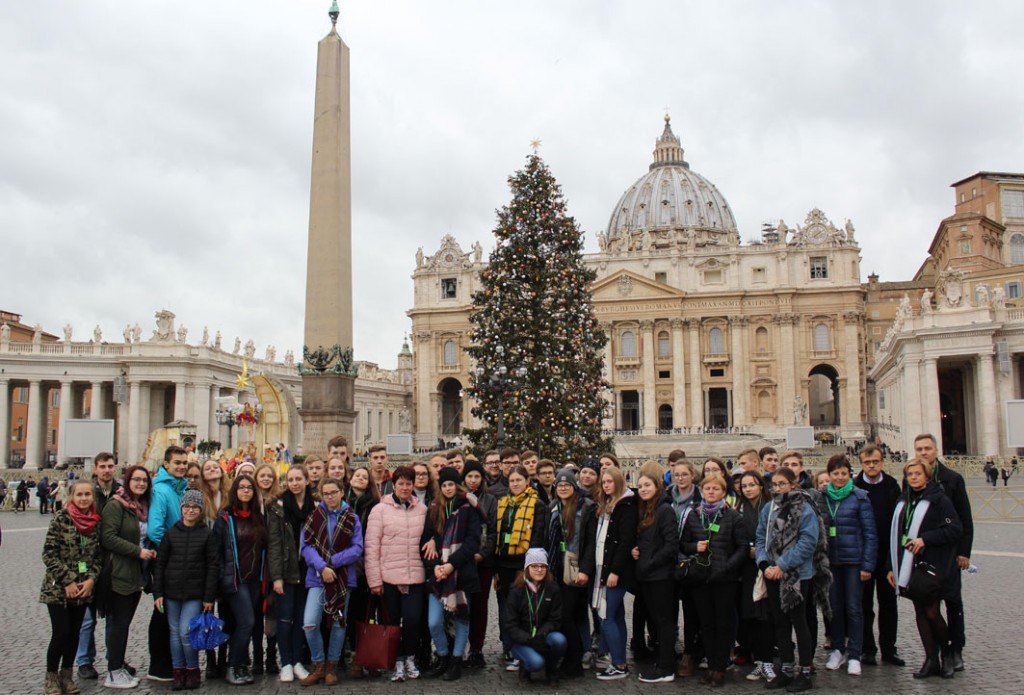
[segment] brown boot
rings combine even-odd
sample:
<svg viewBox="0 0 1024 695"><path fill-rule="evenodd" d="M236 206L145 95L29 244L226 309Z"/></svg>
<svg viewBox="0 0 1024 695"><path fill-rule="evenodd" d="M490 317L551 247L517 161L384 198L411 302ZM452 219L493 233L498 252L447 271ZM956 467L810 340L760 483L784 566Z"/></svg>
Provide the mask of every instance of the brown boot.
<svg viewBox="0 0 1024 695"><path fill-rule="evenodd" d="M715 686L723 686L725 682L725 677L726 675L724 671L715 671L711 673L710 685Z"/></svg>
<svg viewBox="0 0 1024 695"><path fill-rule="evenodd" d="M337 661L327 661L324 676L324 684L328 686L332 686L337 684L339 680L337 672Z"/></svg>
<svg viewBox="0 0 1024 695"><path fill-rule="evenodd" d="M313 662L308 676L301 680L301 686L309 686L314 685L324 680L325 676L325 666L324 662Z"/></svg>
<svg viewBox="0 0 1024 695"><path fill-rule="evenodd" d="M683 654L678 664L676 675L680 677L690 677L694 675L696 668L695 658L691 655L687 654Z"/></svg>
<svg viewBox="0 0 1024 695"><path fill-rule="evenodd" d="M43 694L46 695L63 695L63 690L58 673L47 671L45 678Z"/></svg>
<svg viewBox="0 0 1024 695"><path fill-rule="evenodd" d="M360 679L364 678L364 671L363 667L356 663L353 658L353 662L350 668L348 675L350 679Z"/></svg>
<svg viewBox="0 0 1024 695"><path fill-rule="evenodd" d="M66 668L59 671L58 678L61 690L64 695L78 695L81 691L73 679L73 668Z"/></svg>

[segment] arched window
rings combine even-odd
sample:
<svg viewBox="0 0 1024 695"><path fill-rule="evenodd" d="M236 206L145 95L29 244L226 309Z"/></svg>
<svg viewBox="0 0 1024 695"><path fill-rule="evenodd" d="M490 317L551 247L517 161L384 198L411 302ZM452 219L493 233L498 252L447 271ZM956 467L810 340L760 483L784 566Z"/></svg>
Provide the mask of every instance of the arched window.
<svg viewBox="0 0 1024 695"><path fill-rule="evenodd" d="M636 357L637 352L636 337L634 333L630 331L626 331L621 336L620 343L622 356L627 357Z"/></svg>
<svg viewBox="0 0 1024 695"><path fill-rule="evenodd" d="M658 429L663 430L670 430L673 426L673 410L671 405L663 404L658 408Z"/></svg>
<svg viewBox="0 0 1024 695"><path fill-rule="evenodd" d="M1012 234L1010 241L1011 253L1011 263L1016 264L1024 264L1024 234Z"/></svg>
<svg viewBox="0 0 1024 695"><path fill-rule="evenodd" d="M756 328L755 335L755 339L756 351L759 353L765 353L769 351L769 337L767 328L763 326Z"/></svg>
<svg viewBox="0 0 1024 695"><path fill-rule="evenodd" d="M457 366L458 361L457 358L457 347L455 341L451 340L447 340L443 346L443 365L447 367Z"/></svg>
<svg viewBox="0 0 1024 695"><path fill-rule="evenodd" d="M665 358L670 356L670 347L671 349L669 334L663 331L658 334L658 358Z"/></svg>
<svg viewBox="0 0 1024 695"><path fill-rule="evenodd" d="M772 412L771 395L768 390L761 390L758 394L757 400L758 402L758 411L759 417L772 417Z"/></svg>
<svg viewBox="0 0 1024 695"><path fill-rule="evenodd" d="M724 338L722 330L718 327L714 327L709 332L709 354L721 354L725 352L724 345Z"/></svg>
<svg viewBox="0 0 1024 695"><path fill-rule="evenodd" d="M830 340L829 329L827 325L823 323L815 324L814 331L814 350L818 352L826 352L830 350Z"/></svg>

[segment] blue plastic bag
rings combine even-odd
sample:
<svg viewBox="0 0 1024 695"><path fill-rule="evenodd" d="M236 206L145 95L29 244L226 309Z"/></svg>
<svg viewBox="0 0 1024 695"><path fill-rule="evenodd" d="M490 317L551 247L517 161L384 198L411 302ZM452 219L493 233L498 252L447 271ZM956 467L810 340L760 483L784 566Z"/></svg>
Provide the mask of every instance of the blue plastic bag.
<svg viewBox="0 0 1024 695"><path fill-rule="evenodd" d="M215 649L231 637L223 631L224 622L218 618L211 612L203 612L189 620L189 638L192 648L198 651L210 650Z"/></svg>

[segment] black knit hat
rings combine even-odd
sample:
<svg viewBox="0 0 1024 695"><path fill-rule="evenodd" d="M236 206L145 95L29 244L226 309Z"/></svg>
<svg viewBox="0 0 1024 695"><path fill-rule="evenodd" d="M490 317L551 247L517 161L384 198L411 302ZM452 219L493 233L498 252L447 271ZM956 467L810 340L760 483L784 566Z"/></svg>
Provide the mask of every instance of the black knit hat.
<svg viewBox="0 0 1024 695"><path fill-rule="evenodd" d="M480 462L476 460L467 460L464 465L462 475L463 481L469 472L474 471L478 472L482 478L486 479L484 469Z"/></svg>
<svg viewBox="0 0 1024 695"><path fill-rule="evenodd" d="M461 477L459 471L453 467L443 467L438 476L438 484L441 485L446 482L452 482L456 484L461 484Z"/></svg>

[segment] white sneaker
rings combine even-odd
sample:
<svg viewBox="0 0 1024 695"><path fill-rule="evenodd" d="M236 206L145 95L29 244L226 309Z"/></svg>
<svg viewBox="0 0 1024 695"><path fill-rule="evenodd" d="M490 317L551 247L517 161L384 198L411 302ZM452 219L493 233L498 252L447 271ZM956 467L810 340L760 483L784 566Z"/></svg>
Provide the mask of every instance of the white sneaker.
<svg viewBox="0 0 1024 695"><path fill-rule="evenodd" d="M761 679L764 675L762 665L760 661L755 662L755 667L750 673L746 675L746 679L752 681L757 681Z"/></svg>
<svg viewBox="0 0 1024 695"><path fill-rule="evenodd" d="M591 668L593 665L594 657L592 651L588 651L583 654L581 661L582 668L586 670Z"/></svg>
<svg viewBox="0 0 1024 695"><path fill-rule="evenodd" d="M280 669L279 678L280 682L286 683L293 682L295 678L293 666L289 665L283 665Z"/></svg>
<svg viewBox="0 0 1024 695"><path fill-rule="evenodd" d="M825 666L829 670L838 670L841 666L845 664L847 660L845 654L839 650L833 650L830 654Z"/></svg>
<svg viewBox="0 0 1024 695"><path fill-rule="evenodd" d="M505 670L508 672L515 672L519 671L520 665L520 660L516 659L511 660L506 666Z"/></svg>
<svg viewBox="0 0 1024 695"><path fill-rule="evenodd" d="M411 657L406 657L404 665L405 673L406 677L410 679L416 679L420 677L420 673L417 668L415 662L415 658L410 656Z"/></svg>
<svg viewBox="0 0 1024 695"><path fill-rule="evenodd" d="M295 678L301 679L305 679L309 674L308 670L305 668L301 662L292 665L292 670Z"/></svg>
<svg viewBox="0 0 1024 695"><path fill-rule="evenodd" d="M114 689L131 689L137 687L140 681L136 678L129 675L127 671L123 669L108 673L103 683L104 687Z"/></svg>
<svg viewBox="0 0 1024 695"><path fill-rule="evenodd" d="M848 674L855 676L860 676L862 672L861 667L861 661L854 659L848 660L847 670Z"/></svg>
<svg viewBox="0 0 1024 695"><path fill-rule="evenodd" d="M405 665L403 659L398 659L396 662L394 671L391 677L391 682L403 682L405 679Z"/></svg>

